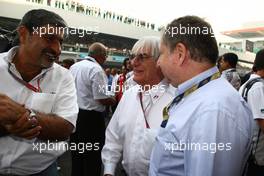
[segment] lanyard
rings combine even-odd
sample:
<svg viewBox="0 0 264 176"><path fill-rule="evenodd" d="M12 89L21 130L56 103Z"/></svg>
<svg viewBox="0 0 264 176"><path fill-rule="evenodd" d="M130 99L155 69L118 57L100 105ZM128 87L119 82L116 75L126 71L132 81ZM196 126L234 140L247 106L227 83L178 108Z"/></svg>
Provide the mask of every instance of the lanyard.
<svg viewBox="0 0 264 176"><path fill-rule="evenodd" d="M143 113L145 121L146 128L150 128L150 127L147 120L146 116L145 111L149 105L149 103L145 109L143 107L143 103L142 98L143 100L142 92L139 92L140 101L142 112L143 110Z"/></svg>
<svg viewBox="0 0 264 176"><path fill-rule="evenodd" d="M37 87L36 87L20 78L16 75L10 70L11 64L10 62L9 64L8 71L13 77L15 79L20 83L29 89L35 92L42 92L40 86L40 79L43 77L38 78L37 81Z"/></svg>
<svg viewBox="0 0 264 176"><path fill-rule="evenodd" d="M169 117L168 113L170 108L174 105L176 105L181 101L183 97L185 97L189 95L201 87L205 85L209 82L220 77L220 73L218 72L217 72L212 75L199 82L199 83L194 85L181 94L175 97L172 102L167 105L163 110L163 120L161 126L162 127L164 128L166 125L169 118Z"/></svg>

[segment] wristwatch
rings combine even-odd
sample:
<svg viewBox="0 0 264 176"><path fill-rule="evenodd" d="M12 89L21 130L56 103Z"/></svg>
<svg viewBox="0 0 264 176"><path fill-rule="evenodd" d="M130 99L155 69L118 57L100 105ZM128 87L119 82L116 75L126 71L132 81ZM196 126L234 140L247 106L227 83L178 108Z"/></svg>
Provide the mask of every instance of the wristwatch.
<svg viewBox="0 0 264 176"><path fill-rule="evenodd" d="M31 128L32 127L33 128L37 126L35 125L39 122L37 120L37 114L33 111L35 110L29 109L28 108L29 114L30 112L28 119L29 121L34 119L36 122L38 122L36 124L32 124Z"/></svg>
<svg viewBox="0 0 264 176"><path fill-rule="evenodd" d="M36 114L32 109L28 109L29 113L30 113L29 116L29 120L33 119L34 117L36 120Z"/></svg>

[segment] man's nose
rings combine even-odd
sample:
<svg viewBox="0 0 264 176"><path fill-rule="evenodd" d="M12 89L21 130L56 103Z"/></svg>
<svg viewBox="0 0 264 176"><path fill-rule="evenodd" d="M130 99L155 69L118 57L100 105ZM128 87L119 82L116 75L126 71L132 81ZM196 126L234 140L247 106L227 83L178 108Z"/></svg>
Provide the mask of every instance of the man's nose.
<svg viewBox="0 0 264 176"><path fill-rule="evenodd" d="M53 53L57 55L55 56L59 56L61 53L61 45L60 41L54 40L56 41L53 41L51 45L51 49L56 53Z"/></svg>

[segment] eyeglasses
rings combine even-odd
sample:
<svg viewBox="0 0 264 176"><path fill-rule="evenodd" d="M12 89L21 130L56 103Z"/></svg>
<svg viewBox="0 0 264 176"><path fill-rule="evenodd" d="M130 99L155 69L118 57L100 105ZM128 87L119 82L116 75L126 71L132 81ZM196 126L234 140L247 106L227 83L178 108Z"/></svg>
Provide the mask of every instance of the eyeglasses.
<svg viewBox="0 0 264 176"><path fill-rule="evenodd" d="M154 56L151 56L145 53L140 53L142 54L130 54L129 58L130 60L137 59L140 61L144 61L145 59L153 57Z"/></svg>

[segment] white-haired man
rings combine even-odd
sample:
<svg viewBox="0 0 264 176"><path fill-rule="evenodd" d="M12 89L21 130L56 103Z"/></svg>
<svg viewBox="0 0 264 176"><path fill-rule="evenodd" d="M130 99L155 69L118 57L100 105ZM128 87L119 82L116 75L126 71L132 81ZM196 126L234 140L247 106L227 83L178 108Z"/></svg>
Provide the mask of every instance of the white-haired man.
<svg viewBox="0 0 264 176"><path fill-rule="evenodd" d="M132 50L133 56L131 56L134 74L134 81L138 84L125 92L112 118L106 131L106 140L102 152L102 158L104 165L104 175L113 175L117 164L122 156L122 164L127 175L133 176L138 175L143 176L148 175L149 160L157 130L161 123L162 119L162 110L164 106L172 100L172 92L169 87L168 83L164 80L161 71L157 66L157 61L159 54L159 39L155 37L146 37L139 40L134 46Z"/></svg>

